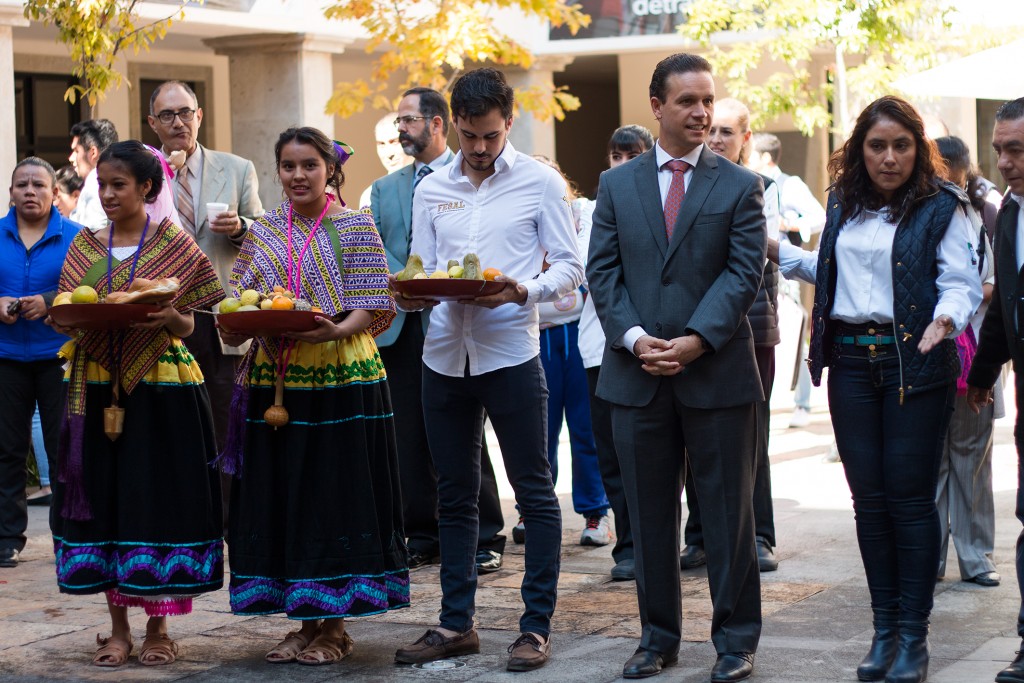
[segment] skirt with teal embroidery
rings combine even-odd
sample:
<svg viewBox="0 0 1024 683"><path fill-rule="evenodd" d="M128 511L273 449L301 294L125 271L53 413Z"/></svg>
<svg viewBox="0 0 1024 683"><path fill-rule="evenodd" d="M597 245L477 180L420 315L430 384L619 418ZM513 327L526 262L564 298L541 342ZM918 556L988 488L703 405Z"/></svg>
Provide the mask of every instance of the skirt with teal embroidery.
<svg viewBox="0 0 1024 683"><path fill-rule="evenodd" d="M96 366L89 374L83 447L83 479L92 514L88 521L72 521L61 516L65 488L56 477L52 510L58 587L62 593L90 594L113 590L123 595L147 596L192 595L219 589L223 582L223 541L219 474L208 464L216 458L216 446L208 396L197 368L189 358L169 358L128 396L122 395L120 403L125 410L124 432L113 442L103 432L103 409L111 404L110 378Z"/></svg>

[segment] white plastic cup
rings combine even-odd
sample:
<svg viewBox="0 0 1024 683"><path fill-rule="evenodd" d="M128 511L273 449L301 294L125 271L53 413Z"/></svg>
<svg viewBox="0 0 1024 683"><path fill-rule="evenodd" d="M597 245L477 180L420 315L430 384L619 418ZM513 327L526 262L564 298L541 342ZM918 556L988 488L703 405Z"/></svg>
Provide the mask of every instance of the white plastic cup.
<svg viewBox="0 0 1024 683"><path fill-rule="evenodd" d="M227 212L229 207L227 203L215 202L208 202L206 205L208 221L212 222L222 213Z"/></svg>

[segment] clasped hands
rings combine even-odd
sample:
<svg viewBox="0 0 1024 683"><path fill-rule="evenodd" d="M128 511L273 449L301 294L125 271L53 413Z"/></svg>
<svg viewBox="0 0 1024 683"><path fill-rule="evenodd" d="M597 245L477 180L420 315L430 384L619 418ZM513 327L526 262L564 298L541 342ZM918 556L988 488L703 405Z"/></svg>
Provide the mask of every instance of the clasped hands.
<svg viewBox="0 0 1024 683"><path fill-rule="evenodd" d="M652 375L661 376L671 376L680 373L684 368L702 355L704 351L700 336L693 334L667 340L658 338L648 335L641 336L634 344L633 352L643 362L642 369Z"/></svg>

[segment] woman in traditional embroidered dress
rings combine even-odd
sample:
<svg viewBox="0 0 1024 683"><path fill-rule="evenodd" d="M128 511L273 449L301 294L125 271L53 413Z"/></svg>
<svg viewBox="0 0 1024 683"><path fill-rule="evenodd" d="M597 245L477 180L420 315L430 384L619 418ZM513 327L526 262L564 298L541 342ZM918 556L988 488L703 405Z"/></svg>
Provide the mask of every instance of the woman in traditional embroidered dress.
<svg viewBox="0 0 1024 683"><path fill-rule="evenodd" d="M176 277L181 281L177 298L126 331L84 331L56 328L74 338L60 352L70 362L64 378L69 388L59 456L60 483L55 486L54 540L59 589L66 594L106 593L113 628L110 638L96 638L100 647L92 661L96 666L118 666L126 662L133 646L126 608L141 605L149 617L139 660L144 665L168 664L176 659L177 646L167 635L166 616L190 613L193 595L219 589L223 582L219 477L209 463L216 455L209 401L198 366L182 341L193 329L193 309L208 309L225 295L210 262L188 235L168 220L158 223L146 215L147 204L159 195L164 174L159 160L138 141L114 143L101 155L97 168L101 201L110 223L96 233L83 229L72 243L60 279L60 291L70 291L83 284L92 286L101 296L128 289L134 278ZM114 399L124 411L123 431L114 439L104 432L104 411Z"/></svg>
<svg viewBox="0 0 1024 683"><path fill-rule="evenodd" d="M229 519L231 610L240 615L282 613L303 623L265 656L269 663L333 664L351 653L352 641L344 629L343 618L377 613L409 605L409 587L392 412L385 372L373 337L388 328L396 307L388 291L386 255L369 211L344 210L327 190L339 191L344 179L340 166L347 155L316 128L291 128L282 133L275 147L278 175L288 200L250 226L233 269L231 286L239 293L249 288L268 293L277 284L324 311L314 331L277 338L257 337L240 369L223 463L226 471L235 472ZM275 431L264 421L264 413L273 402L278 374L284 377L284 403L290 422ZM221 333L225 342L236 346L246 337Z"/></svg>

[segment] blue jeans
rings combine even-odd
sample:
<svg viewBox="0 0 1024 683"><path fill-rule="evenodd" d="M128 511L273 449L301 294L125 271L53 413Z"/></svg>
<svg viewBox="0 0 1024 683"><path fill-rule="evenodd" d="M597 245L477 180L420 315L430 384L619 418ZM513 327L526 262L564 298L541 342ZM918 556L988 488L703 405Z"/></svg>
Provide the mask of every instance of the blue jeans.
<svg viewBox="0 0 1024 683"><path fill-rule="evenodd" d="M569 430L572 461L572 495L574 511L584 516L605 515L609 507L609 502L604 490L591 421L587 379L578 345L578 322L572 322L541 330L541 358L549 391L548 406L548 457L553 481L557 482L559 440L564 416Z"/></svg>
<svg viewBox="0 0 1024 683"><path fill-rule="evenodd" d="M840 345L829 371L828 394L836 441L853 499L857 533L873 610L898 610L900 621L927 621L932 608L941 539L935 494L943 443L953 408L955 384L908 395L900 406L900 364L894 345L878 346L878 356L872 359L866 346Z"/></svg>
<svg viewBox="0 0 1024 683"><path fill-rule="evenodd" d="M32 419L32 436L31 436L33 452L39 477L40 487L46 487L50 485L49 466L45 444L39 408L37 403Z"/></svg>
<svg viewBox="0 0 1024 683"><path fill-rule="evenodd" d="M478 533L478 502L481 479L480 456L485 409L499 442L505 470L528 530L525 546L525 570L521 591L525 609L520 621L520 630L548 637L555 604L560 562L561 515L546 455L547 388L541 363L536 357L524 363L475 376L449 377L423 367L423 405L427 436L438 479L438 498L442 596L440 626L462 633L473 626L477 580L475 559Z"/></svg>

